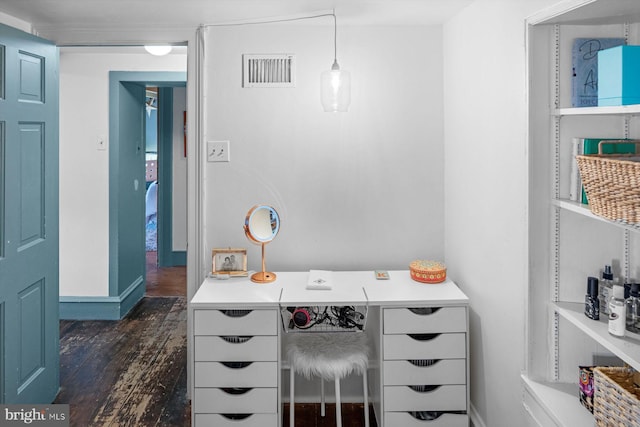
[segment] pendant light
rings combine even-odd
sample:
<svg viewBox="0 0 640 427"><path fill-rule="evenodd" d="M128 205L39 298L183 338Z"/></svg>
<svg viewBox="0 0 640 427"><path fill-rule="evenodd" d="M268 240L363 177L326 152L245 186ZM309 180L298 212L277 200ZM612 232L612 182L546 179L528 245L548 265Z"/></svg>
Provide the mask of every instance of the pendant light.
<svg viewBox="0 0 640 427"><path fill-rule="evenodd" d="M332 14L334 21L334 61L331 69L323 72L321 76L321 92L322 104L325 112L347 112L350 102L350 85L351 81L349 72L340 69L337 60L337 18L336 20L335 9Z"/></svg>

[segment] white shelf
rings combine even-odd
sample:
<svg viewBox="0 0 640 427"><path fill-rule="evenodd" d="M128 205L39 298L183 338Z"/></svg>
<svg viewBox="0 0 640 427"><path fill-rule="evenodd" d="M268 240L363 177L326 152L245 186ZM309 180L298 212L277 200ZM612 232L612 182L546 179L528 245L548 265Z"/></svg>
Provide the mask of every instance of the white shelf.
<svg viewBox="0 0 640 427"><path fill-rule="evenodd" d="M634 231L640 231L640 224L633 225L627 224L620 222L612 221L594 214L591 211L588 206L579 202L572 201L564 199L552 200L553 205L565 210L573 212L587 217L593 219L605 222L616 226L624 229L628 229Z"/></svg>
<svg viewBox="0 0 640 427"><path fill-rule="evenodd" d="M640 371L640 342L633 338L627 337L617 337L608 333L608 324L603 320L597 321L587 318L584 314L584 303L575 303L559 302L552 304L552 308L563 318L570 322L605 348L623 360L635 369Z"/></svg>
<svg viewBox="0 0 640 427"><path fill-rule="evenodd" d="M580 403L578 395L578 387L577 383L558 383L544 382L533 380L525 375L521 375L525 388L525 406L532 416L538 419L547 417L558 426L568 427L583 426L594 426L595 422L592 414L585 408Z"/></svg>
<svg viewBox="0 0 640 427"><path fill-rule="evenodd" d="M611 106L585 107L569 108L562 108L556 109L553 113L553 115L560 116L574 116L597 115L640 115L640 104L633 104L635 105Z"/></svg>

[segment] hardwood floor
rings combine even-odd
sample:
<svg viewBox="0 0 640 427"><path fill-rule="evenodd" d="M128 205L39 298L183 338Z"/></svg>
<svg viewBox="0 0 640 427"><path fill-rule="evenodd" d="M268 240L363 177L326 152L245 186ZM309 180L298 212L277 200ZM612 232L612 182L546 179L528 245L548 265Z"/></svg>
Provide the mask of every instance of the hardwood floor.
<svg viewBox="0 0 640 427"><path fill-rule="evenodd" d="M146 254L146 296L186 296L186 267L182 266L172 267L165 267L161 268L157 266L157 252L149 250Z"/></svg>
<svg viewBox="0 0 640 427"><path fill-rule="evenodd" d="M61 366L60 371L61 389L54 403L70 403L70 426L86 427L97 426L139 427L146 426L166 427L173 426L191 426L190 403L187 398L186 355L186 267L157 268L156 252L147 252L147 294L121 321L60 321ZM327 427L335 425L335 405L328 404L326 416L321 418L319 404L296 404L296 426ZM343 427L359 427L365 425L361 404L343 404ZM283 427L289 427L288 404L283 410ZM371 410L371 427L377 426Z"/></svg>
<svg viewBox="0 0 640 427"><path fill-rule="evenodd" d="M61 366L60 371L61 389L54 403L68 403L70 407L70 425L79 427L94 426L190 426L190 406L187 400L186 367L186 297L145 297L121 321L60 321Z"/></svg>

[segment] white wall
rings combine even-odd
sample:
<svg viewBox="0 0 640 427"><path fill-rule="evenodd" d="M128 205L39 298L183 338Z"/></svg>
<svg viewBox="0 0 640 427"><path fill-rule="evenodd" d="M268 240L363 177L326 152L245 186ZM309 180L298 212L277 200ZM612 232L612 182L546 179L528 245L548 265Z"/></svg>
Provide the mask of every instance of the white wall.
<svg viewBox="0 0 640 427"><path fill-rule="evenodd" d="M206 40L207 79L205 124L207 140L230 140L231 163L204 163L205 267L210 267L210 250L216 247L248 247L249 269L259 270L260 249L247 241L242 228L246 212L256 203L272 204L283 219L280 234L267 247L267 269L274 271L321 269L407 269L410 261L419 258L443 259L443 215L442 50L441 27L340 27L338 34L338 62L352 74L352 103L348 113L323 113L320 101L320 73L331 66L333 59L333 32L331 26L315 25L258 25L238 27L210 28ZM241 85L242 53L294 53L297 58L297 87L284 89L243 89Z"/></svg>
<svg viewBox="0 0 640 427"><path fill-rule="evenodd" d="M481 418L477 424L494 427L525 425L520 379L520 374L524 367L525 305L528 278L527 225L528 171L527 158L527 119L525 57L525 17L557 1L547 0L478 0L444 26L445 158L445 254L449 274L470 298L471 306L470 314L471 398L474 414Z"/></svg>
<svg viewBox="0 0 640 427"><path fill-rule="evenodd" d="M109 175L108 150L103 151L97 150L97 137L109 138L108 104L109 71L186 71L186 55L170 55L158 58L147 54L110 53L108 48L96 48L93 52L88 48L62 48L60 57L60 296L107 296L109 276L108 238L109 226L108 179Z"/></svg>
<svg viewBox="0 0 640 427"><path fill-rule="evenodd" d="M187 159L184 155L184 131L183 112L187 110L186 101L186 88L181 88L177 87L173 89L173 129L172 176L173 180L172 191L172 249L175 251L186 251L187 245Z"/></svg>

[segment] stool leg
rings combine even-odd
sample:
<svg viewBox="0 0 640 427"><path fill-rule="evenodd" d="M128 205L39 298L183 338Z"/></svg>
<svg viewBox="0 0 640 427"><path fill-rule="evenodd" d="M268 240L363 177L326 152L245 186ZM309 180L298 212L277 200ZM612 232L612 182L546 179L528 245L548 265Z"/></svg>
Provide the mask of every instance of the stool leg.
<svg viewBox="0 0 640 427"><path fill-rule="evenodd" d="M289 425L290 427L294 427L295 426L294 421L294 408L295 404L294 399L294 391L295 375L294 370L292 367L290 370L290 418Z"/></svg>
<svg viewBox="0 0 640 427"><path fill-rule="evenodd" d="M336 411L336 426L338 427L342 427L341 410L340 389L340 382L339 378L335 378L335 389Z"/></svg>
<svg viewBox="0 0 640 427"><path fill-rule="evenodd" d="M324 417L326 413L325 410L325 388L324 381L321 377L320 379L321 387L321 416Z"/></svg>
<svg viewBox="0 0 640 427"><path fill-rule="evenodd" d="M368 389L367 370L365 369L363 373L363 377L364 403L364 413L365 427L369 427L369 414L368 393Z"/></svg>

